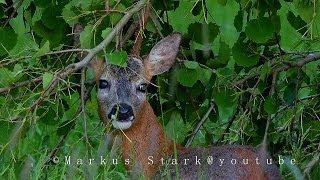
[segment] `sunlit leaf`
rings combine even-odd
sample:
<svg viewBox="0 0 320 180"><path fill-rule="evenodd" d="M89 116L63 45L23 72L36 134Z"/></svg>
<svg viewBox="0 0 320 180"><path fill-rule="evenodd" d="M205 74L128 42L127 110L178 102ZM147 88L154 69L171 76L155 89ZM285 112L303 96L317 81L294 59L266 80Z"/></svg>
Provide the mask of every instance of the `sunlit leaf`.
<svg viewBox="0 0 320 180"><path fill-rule="evenodd" d="M50 45L49 41L46 41L46 42L33 56L33 58L39 57L45 55L45 53L49 52L50 50Z"/></svg>
<svg viewBox="0 0 320 180"><path fill-rule="evenodd" d="M54 77L54 75L50 73L46 72L43 76L43 89L46 89L49 85L53 79Z"/></svg>
<svg viewBox="0 0 320 180"><path fill-rule="evenodd" d="M87 25L86 27L85 25L84 31L80 33L80 40L81 48L86 48L88 49L92 47L93 43L92 44L93 40L93 25Z"/></svg>
<svg viewBox="0 0 320 180"><path fill-rule="evenodd" d="M195 61L184 61L184 64L187 68L191 69L195 69L199 67L199 64Z"/></svg>
<svg viewBox="0 0 320 180"><path fill-rule="evenodd" d="M195 17L189 12L191 11L193 7L193 3L190 1L181 1L178 8L173 11L169 11L168 13L169 19L174 30L183 34L187 33L189 25L194 22L195 22Z"/></svg>
<svg viewBox="0 0 320 180"><path fill-rule="evenodd" d="M197 81L198 79L199 81L199 75L196 70L192 69L191 69L181 68L183 69L178 69L177 74L177 81L182 85L188 87L192 87Z"/></svg>
<svg viewBox="0 0 320 180"><path fill-rule="evenodd" d="M287 16L289 12L289 8L292 9L294 9L293 8L292 4L288 3L289 2L280 1L282 6L279 12L280 16L281 27L280 34L281 38L280 43L282 49L289 51L293 51L293 50L298 48L302 40L302 36L292 27L288 21Z"/></svg>
<svg viewBox="0 0 320 180"><path fill-rule="evenodd" d="M126 52L124 51L116 51L114 52L105 54L107 62L110 64L119 65L117 66L126 67L127 65L127 60L128 56Z"/></svg>
<svg viewBox="0 0 320 180"><path fill-rule="evenodd" d="M218 1L211 0L213 1L207 1L207 6L208 10L210 13L209 20L212 21L218 25L220 30L221 35L223 39L229 46L230 47L232 47L237 40L239 36L239 32L237 32L237 30L234 25L234 20L240 9L240 8L239 4L235 1L231 1L229 0L225 6L221 5Z"/></svg>

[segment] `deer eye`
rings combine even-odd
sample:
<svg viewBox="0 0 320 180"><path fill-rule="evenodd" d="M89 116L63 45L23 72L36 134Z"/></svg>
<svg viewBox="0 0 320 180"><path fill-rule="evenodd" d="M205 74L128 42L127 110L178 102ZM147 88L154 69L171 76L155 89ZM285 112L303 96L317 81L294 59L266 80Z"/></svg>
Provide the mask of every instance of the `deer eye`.
<svg viewBox="0 0 320 180"><path fill-rule="evenodd" d="M145 83L143 83L139 85L137 89L138 91L142 92L146 92L147 88L147 84Z"/></svg>
<svg viewBox="0 0 320 180"><path fill-rule="evenodd" d="M109 83L105 80L99 80L99 88L101 89L105 89L109 87Z"/></svg>

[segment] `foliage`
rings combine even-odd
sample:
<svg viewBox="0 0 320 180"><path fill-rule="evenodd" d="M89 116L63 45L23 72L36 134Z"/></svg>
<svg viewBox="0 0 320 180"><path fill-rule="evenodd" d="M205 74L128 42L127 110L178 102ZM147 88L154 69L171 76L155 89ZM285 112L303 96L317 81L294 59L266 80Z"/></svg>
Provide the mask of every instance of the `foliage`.
<svg viewBox="0 0 320 180"><path fill-rule="evenodd" d="M178 1L152 1L151 16L143 33L144 37L141 52L146 55L155 43L161 39L161 35L168 35L176 31L182 33L183 39L177 63L170 72L153 80L161 88L149 87L149 99L168 135L179 143L186 143L197 125L213 104L214 109L196 134L192 146L207 146L213 144L241 144L257 146L262 142L266 132L268 149L275 159L280 155L298 162L293 166L284 164L279 166L284 179L305 178L316 179L320 177L319 149L320 137L320 74L320 0L184 0ZM80 61L76 56L78 48L89 49L93 48L109 35L111 31L133 4L130 0L111 0L107 1L75 0L0 0L0 130L2 134L0 138L0 176L10 179L29 177L58 179L62 175L66 177L83 176L124 179L126 175L123 164L111 165L114 149L110 148L108 137L103 135L104 129L98 119L95 89L92 92L92 71L88 68L86 73L78 71L61 79L56 75L70 64ZM130 26L138 21L139 17L136 13L115 39L98 54L98 58L108 57L114 65L126 66L126 59L135 42L135 36L130 36L126 41L124 37ZM102 156L110 161L106 165L65 165L65 157L71 155L85 158ZM78 21L86 26L80 36L80 47L74 47L72 29ZM89 95L83 114L81 103L84 99L82 86ZM56 156L60 159L59 163L51 159Z"/></svg>

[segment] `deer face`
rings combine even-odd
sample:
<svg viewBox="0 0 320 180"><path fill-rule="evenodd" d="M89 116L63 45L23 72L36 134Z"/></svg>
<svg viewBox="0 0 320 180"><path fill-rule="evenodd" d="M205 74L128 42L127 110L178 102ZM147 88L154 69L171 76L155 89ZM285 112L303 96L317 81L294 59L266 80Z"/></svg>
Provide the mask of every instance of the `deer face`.
<svg viewBox="0 0 320 180"><path fill-rule="evenodd" d="M181 39L181 34L175 33L165 38L155 45L146 59L142 60L133 56L129 56L127 63L127 67L123 68L115 65L108 64L103 61L92 63L96 80L98 85L98 102L101 115L105 121L111 121L114 128L124 130L130 128L135 121L141 110L142 105L146 102L146 88L152 76L165 72L173 65L175 58L178 52Z"/></svg>
<svg viewBox="0 0 320 180"><path fill-rule="evenodd" d="M100 108L104 109L105 116L111 121L114 128L121 129L128 129L132 124L146 98L146 91L147 81L144 77L144 68L141 60L137 58L133 57L129 57L126 69L124 68L113 65L106 65L104 70L99 80L98 89L98 97Z"/></svg>

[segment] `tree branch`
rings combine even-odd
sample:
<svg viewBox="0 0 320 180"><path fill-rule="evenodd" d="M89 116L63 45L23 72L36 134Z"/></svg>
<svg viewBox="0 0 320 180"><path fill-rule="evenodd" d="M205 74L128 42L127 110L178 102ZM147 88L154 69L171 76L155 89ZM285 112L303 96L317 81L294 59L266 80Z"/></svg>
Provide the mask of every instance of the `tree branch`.
<svg viewBox="0 0 320 180"><path fill-rule="evenodd" d="M192 143L194 139L194 138L202 125L203 125L206 120L210 114L214 107L214 104L212 103L210 103L210 106L207 112L206 113L197 125L193 132L192 132L191 136L188 140L185 146L185 147L189 147Z"/></svg>
<svg viewBox="0 0 320 180"><path fill-rule="evenodd" d="M277 74L283 71L285 71L291 68L297 67L301 67L311 62L316 61L320 59L320 54L309 54L304 58L298 61L283 61L281 62L282 66L278 67L274 67L273 72L273 74ZM261 73L256 73L247 76L235 82L234 85L238 85L242 84L248 80L254 78L260 74ZM278 62L275 62L271 64L274 65Z"/></svg>
<svg viewBox="0 0 320 180"><path fill-rule="evenodd" d="M0 89L0 94L3 94L9 92L13 90L27 85L31 83L40 83L42 81L42 77L37 77L39 78L35 78L31 80L24 81L9 87L1 88Z"/></svg>

